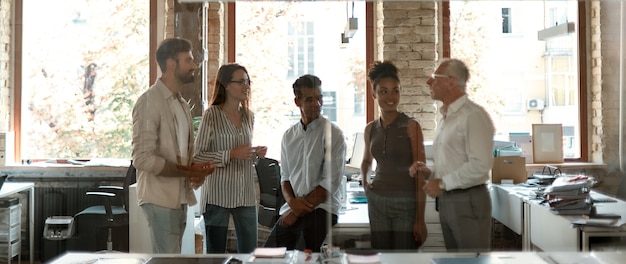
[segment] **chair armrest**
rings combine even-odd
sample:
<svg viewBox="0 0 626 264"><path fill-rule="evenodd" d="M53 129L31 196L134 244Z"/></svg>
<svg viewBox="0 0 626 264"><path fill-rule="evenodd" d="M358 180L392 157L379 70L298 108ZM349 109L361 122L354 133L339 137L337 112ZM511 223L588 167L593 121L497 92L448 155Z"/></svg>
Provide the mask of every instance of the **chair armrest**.
<svg viewBox="0 0 626 264"><path fill-rule="evenodd" d="M108 190L123 191L123 187L119 186L99 186L98 189L103 190Z"/></svg>
<svg viewBox="0 0 626 264"><path fill-rule="evenodd" d="M102 196L111 197L115 197L116 195L115 193L103 192L86 192L86 195L93 195Z"/></svg>

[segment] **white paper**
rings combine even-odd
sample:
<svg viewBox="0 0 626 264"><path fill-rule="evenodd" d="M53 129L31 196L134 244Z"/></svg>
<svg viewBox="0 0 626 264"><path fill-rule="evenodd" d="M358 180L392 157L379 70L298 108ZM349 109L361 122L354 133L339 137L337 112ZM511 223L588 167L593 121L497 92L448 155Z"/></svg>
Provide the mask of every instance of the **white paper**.
<svg viewBox="0 0 626 264"><path fill-rule="evenodd" d="M261 258L281 258L285 257L287 248L285 247L269 248L259 247L254 250L253 255L254 257Z"/></svg>

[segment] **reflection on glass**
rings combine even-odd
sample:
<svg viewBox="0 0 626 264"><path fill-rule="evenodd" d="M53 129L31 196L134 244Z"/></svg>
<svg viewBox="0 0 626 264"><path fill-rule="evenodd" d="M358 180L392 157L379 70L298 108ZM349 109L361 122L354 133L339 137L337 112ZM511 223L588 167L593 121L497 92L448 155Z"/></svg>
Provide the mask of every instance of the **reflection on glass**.
<svg viewBox="0 0 626 264"><path fill-rule="evenodd" d="M578 2L571 1L450 1L450 12L451 56L464 60L471 70L472 77L468 86L468 92L472 98L485 107L491 115L499 135L507 135L511 133L530 132L532 124L559 123L564 126L564 154L565 158L580 158L580 122L578 114L578 55L577 32L574 31L578 16ZM538 32L561 25L568 31L552 33L539 40ZM565 127L574 129L565 131ZM544 13L544 17L536 16Z"/></svg>
<svg viewBox="0 0 626 264"><path fill-rule="evenodd" d="M137 0L86 1L78 0L47 1L42 0L23 0L22 92L21 149L23 158L129 158L131 150L131 117L130 112L139 93L147 87L149 63L149 1Z"/></svg>
<svg viewBox="0 0 626 264"><path fill-rule="evenodd" d="M268 146L268 157L280 158L280 136L290 125L299 120L300 114L293 101L292 85L296 78L304 74L313 74L321 78L324 103L322 113L325 117L339 125L346 137L351 137L354 133L362 131L366 124L365 115L365 3L357 3L348 5L344 2L290 2L278 1L274 2L236 2L236 40L237 62L247 66L254 82L252 89L251 109L255 114L255 143ZM344 30L349 17L356 17L359 24L355 35L349 39L349 43L341 43L340 35Z"/></svg>

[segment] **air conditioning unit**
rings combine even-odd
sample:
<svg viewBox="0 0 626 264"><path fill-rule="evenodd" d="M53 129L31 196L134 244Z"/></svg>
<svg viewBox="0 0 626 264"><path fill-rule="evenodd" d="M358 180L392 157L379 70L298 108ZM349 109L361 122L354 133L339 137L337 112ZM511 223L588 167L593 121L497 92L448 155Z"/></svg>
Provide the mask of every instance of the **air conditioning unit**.
<svg viewBox="0 0 626 264"><path fill-rule="evenodd" d="M529 99L527 103L527 110L542 110L545 108L545 104L544 99L539 98L535 98L533 99Z"/></svg>

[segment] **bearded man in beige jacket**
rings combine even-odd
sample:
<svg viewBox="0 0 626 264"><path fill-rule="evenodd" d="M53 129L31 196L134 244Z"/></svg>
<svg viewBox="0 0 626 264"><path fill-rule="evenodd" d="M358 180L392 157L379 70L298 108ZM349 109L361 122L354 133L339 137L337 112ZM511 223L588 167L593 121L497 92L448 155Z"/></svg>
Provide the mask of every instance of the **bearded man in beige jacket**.
<svg viewBox="0 0 626 264"><path fill-rule="evenodd" d="M133 164L137 170L137 199L147 219L150 231L153 253L181 253L181 240L186 224L187 206L197 204L193 189L202 185L206 176L212 173L215 168L210 162L200 163L193 163L194 140L192 119L189 105L180 95L181 88L184 84L193 82L196 67L191 50L191 44L188 40L174 38L161 41L156 53L156 58L163 75L144 93L138 99L132 112L133 128L132 151Z"/></svg>

